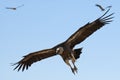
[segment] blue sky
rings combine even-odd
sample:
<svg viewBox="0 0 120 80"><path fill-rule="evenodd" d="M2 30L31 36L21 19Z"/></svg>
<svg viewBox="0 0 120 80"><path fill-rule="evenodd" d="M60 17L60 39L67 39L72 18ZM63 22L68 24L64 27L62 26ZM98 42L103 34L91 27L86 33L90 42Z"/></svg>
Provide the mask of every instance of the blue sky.
<svg viewBox="0 0 120 80"><path fill-rule="evenodd" d="M120 25L120 21L119 23L120 17L120 12L119 5L120 1L110 0L75 0L8 0L0 0L0 51L1 55L0 59L1 67L1 75L0 79L3 80L58 80L120 80L120 36L119 38L120 32L120 27L117 25ZM89 22L93 21L97 18L101 16L104 12L101 12L99 8L94 5L97 4L95 3L100 4L104 7L111 5L112 7L109 13L115 12L114 13L114 21L107 25L106 25L88 38L83 42L75 47L76 48L83 47L83 52L80 59L77 60L76 64L78 68L78 74L74 75L72 73L70 69L63 61L60 56L56 56L43 60L32 65L29 69L29 70L22 72L12 71L15 66L11 66L11 63L14 63L20 60L25 55L31 52L32 52L53 47L54 46L59 43L64 41L80 27ZM20 8L19 7L16 11L5 9L5 7L12 7L21 5L24 4L24 6Z"/></svg>

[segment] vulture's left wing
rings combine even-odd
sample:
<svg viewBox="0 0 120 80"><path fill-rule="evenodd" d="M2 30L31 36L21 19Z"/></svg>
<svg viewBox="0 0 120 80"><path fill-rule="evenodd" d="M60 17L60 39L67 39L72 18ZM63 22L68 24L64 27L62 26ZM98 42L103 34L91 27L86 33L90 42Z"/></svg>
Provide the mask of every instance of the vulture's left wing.
<svg viewBox="0 0 120 80"><path fill-rule="evenodd" d="M39 51L31 53L25 56L24 57L22 60L14 64L14 65L18 64L17 65L14 69L14 70L18 68L18 72L21 68L23 72L25 68L27 71L28 67L30 67L32 63L33 65L33 63L41 60L52 56L56 55L56 53L55 49L47 49L45 50Z"/></svg>
<svg viewBox="0 0 120 80"><path fill-rule="evenodd" d="M106 24L107 24L113 20L110 20L114 17L110 17L114 14L113 13L107 16L105 16L108 12L110 9L109 9L104 13L106 14L104 14L99 18L92 22L87 24L79 29L72 35L66 40L65 44L70 46L70 48L73 48L75 45L80 43L88 37L97 30L99 29Z"/></svg>

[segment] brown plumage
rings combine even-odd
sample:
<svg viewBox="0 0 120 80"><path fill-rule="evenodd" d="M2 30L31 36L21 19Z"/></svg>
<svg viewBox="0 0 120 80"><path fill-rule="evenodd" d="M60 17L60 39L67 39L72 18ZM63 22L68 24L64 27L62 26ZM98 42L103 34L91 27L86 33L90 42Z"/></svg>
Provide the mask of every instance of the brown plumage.
<svg viewBox="0 0 120 80"><path fill-rule="evenodd" d="M25 56L24 57L23 59L13 65L18 65L14 68L15 69L13 70L18 69L18 72L21 68L22 70L23 71L29 67L34 63L41 60L51 57L55 55L60 55L63 59L65 63L69 66L74 74L75 74L76 71L77 73L77 67L75 65L76 58L77 60L80 56L82 49L82 48L77 49L73 49L75 46L76 45L82 42L83 41L92 34L99 29L110 22L111 22L113 17L110 17L114 14L113 13L106 16L105 16L108 12L110 9L108 10L100 17L94 21L90 23L88 23L82 27L80 28L73 34L64 42L59 44L52 48L39 51L31 53ZM71 61L73 65L73 66L72 68L71 64L68 62Z"/></svg>

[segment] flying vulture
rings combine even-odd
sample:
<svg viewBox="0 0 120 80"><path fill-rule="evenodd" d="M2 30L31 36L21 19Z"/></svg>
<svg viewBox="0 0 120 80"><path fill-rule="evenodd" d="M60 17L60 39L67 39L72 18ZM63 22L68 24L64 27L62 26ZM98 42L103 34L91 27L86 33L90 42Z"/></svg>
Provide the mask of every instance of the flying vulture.
<svg viewBox="0 0 120 80"><path fill-rule="evenodd" d="M22 5L15 7L6 7L6 9L17 10L17 8L19 8L25 5L23 3Z"/></svg>
<svg viewBox="0 0 120 80"><path fill-rule="evenodd" d="M108 6L105 8L104 9L101 5L97 4L95 5L101 9L101 11L105 11L106 8L110 8L109 9L113 6Z"/></svg>
<svg viewBox="0 0 120 80"><path fill-rule="evenodd" d="M40 61L47 58L57 55L60 55L64 61L71 69L74 74L77 73L77 67L75 65L76 60L79 58L82 50L82 48L74 49L75 45L76 45L82 42L83 41L93 33L102 27L106 24L107 24L112 21L113 16L112 18L113 13L109 14L110 15L105 16L109 11L111 9L108 9L103 15L94 21L90 23L88 23L80 28L65 41L49 49L47 49L43 50L30 53L27 55L23 56L23 59L13 65L17 65L16 66L14 69L14 70L17 69L19 71L20 70L24 71L26 69L27 71L28 67L29 67L34 63L38 61ZM71 65L70 63L71 60Z"/></svg>

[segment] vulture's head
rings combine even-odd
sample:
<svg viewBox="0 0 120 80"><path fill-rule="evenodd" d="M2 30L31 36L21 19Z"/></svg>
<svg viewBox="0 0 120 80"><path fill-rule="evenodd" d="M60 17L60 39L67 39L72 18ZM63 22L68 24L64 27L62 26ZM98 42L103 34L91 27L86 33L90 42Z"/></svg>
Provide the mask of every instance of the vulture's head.
<svg viewBox="0 0 120 80"><path fill-rule="evenodd" d="M62 54L64 50L63 47L59 47L56 49L56 53L61 54Z"/></svg>

